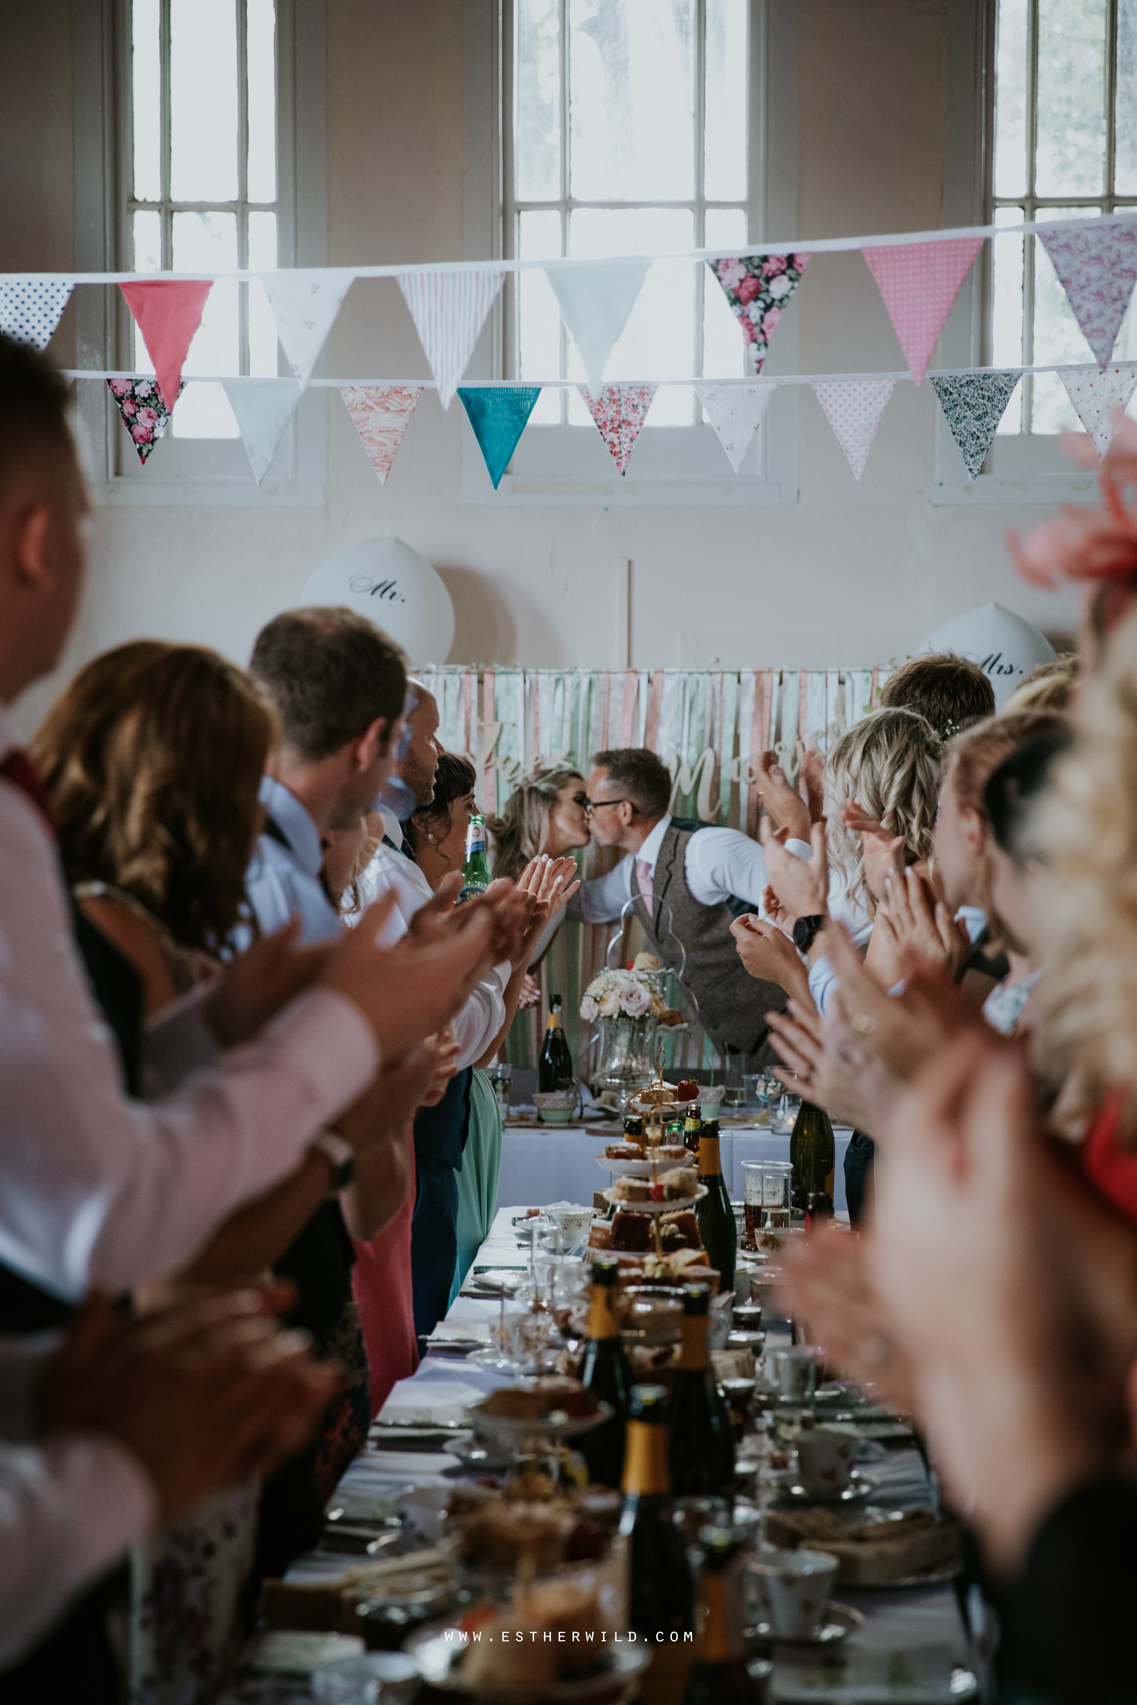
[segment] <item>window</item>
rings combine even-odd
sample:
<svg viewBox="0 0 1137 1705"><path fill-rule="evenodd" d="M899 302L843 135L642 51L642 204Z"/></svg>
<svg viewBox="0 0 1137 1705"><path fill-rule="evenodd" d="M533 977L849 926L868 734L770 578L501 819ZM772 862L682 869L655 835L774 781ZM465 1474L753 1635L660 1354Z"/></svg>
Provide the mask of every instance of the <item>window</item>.
<svg viewBox="0 0 1137 1705"><path fill-rule="evenodd" d="M996 18L991 198L996 225L1081 215L1091 217L1137 206L1137 0L997 0ZM1088 363L1092 358L1046 252L1034 238L1006 235L994 239L986 358L991 364ZM999 427L1000 436L1048 435L1080 426L1057 373L1025 375ZM1116 359L1137 359L1137 315L1131 305L1114 349Z"/></svg>
<svg viewBox="0 0 1137 1705"><path fill-rule="evenodd" d="M507 15L506 75L504 241L506 255L530 259L678 252L707 247L729 254L749 237L749 0L511 0ZM736 319L707 268L685 261L655 265L606 367L605 379L723 377L743 374L743 346ZM506 372L517 379L586 379L575 346L564 331L553 292L540 269L510 276L505 299ZM694 426L703 416L696 394L687 386L663 386L653 401L648 426ZM592 426L583 401L574 389L546 390L531 417L533 424Z"/></svg>
<svg viewBox="0 0 1137 1705"><path fill-rule="evenodd" d="M278 258L278 216L276 22L274 0L129 0L129 134L124 154L128 177L124 240L125 264L137 272L275 269ZM277 338L272 311L258 281L219 280L213 287L183 370L188 380L194 374L275 376L278 371ZM238 438L238 426L220 383L190 383L177 403L170 427L173 437L204 439ZM153 372L143 340L131 322L128 365L138 372Z"/></svg>

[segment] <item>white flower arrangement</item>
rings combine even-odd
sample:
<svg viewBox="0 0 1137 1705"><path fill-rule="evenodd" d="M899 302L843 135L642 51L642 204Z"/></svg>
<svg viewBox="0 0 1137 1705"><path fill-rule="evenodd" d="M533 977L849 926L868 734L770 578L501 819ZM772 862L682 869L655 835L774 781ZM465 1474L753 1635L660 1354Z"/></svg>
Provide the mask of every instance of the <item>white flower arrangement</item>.
<svg viewBox="0 0 1137 1705"><path fill-rule="evenodd" d="M595 1022L598 1018L622 1015L637 1019L648 1015L658 1018L669 1009L660 986L659 970L638 968L602 971L590 983L581 1001L580 1017L587 1022Z"/></svg>

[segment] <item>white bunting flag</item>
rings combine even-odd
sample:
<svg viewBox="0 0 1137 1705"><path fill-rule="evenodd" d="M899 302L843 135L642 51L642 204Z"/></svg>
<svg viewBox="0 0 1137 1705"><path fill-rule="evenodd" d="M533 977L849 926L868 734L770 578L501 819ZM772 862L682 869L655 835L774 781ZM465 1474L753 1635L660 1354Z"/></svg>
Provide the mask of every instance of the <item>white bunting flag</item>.
<svg viewBox="0 0 1137 1705"><path fill-rule="evenodd" d="M32 277L20 279L10 279L0 284L0 331L14 340L42 351L50 341L71 293L72 283Z"/></svg>
<svg viewBox="0 0 1137 1705"><path fill-rule="evenodd" d="M349 269L279 271L259 275L274 315L279 339L295 378L302 387L306 385L345 295L356 274Z"/></svg>
<svg viewBox="0 0 1137 1705"><path fill-rule="evenodd" d="M626 325L652 263L651 258L591 266L569 267L547 266L546 276L557 298L564 323L577 346L591 388L596 392L601 386L604 368Z"/></svg>
<svg viewBox="0 0 1137 1705"><path fill-rule="evenodd" d="M695 388L736 475L763 419L775 386L771 384L733 385L719 385L696 383Z"/></svg>
<svg viewBox="0 0 1137 1705"><path fill-rule="evenodd" d="M1115 431L1114 411L1118 408L1124 409L1137 388L1137 362L1110 365L1100 372L1085 371L1061 372L1060 376L1072 404L1090 436L1099 457L1104 457Z"/></svg>
<svg viewBox="0 0 1137 1705"><path fill-rule="evenodd" d="M449 409L504 277L499 269L483 268L459 271L406 271L397 276L437 385L443 410Z"/></svg>
<svg viewBox="0 0 1137 1705"><path fill-rule="evenodd" d="M296 379L284 378L244 378L222 382L238 425L257 486L261 484L302 394L302 387Z"/></svg>
<svg viewBox="0 0 1137 1705"><path fill-rule="evenodd" d="M895 380L887 379L860 381L818 381L812 386L858 483L861 479L879 424L895 386Z"/></svg>

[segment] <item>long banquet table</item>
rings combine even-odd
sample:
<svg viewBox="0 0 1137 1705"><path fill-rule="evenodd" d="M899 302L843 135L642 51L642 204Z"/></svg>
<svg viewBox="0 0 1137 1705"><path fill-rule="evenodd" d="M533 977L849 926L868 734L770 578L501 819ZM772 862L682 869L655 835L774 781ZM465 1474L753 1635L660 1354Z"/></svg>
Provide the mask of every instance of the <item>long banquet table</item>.
<svg viewBox="0 0 1137 1705"><path fill-rule="evenodd" d="M966 1643L952 1587L946 1586L890 1591L838 1587L837 1597L861 1611L866 1621L843 1645L846 1655L892 1673L898 1663L918 1670L934 1648L936 1664L966 1663ZM412 1425L459 1420L466 1406L506 1381L503 1375L478 1368L448 1354L427 1354L413 1377L397 1384L381 1412L380 1423ZM442 1488L452 1483L459 1459L445 1451L420 1452L383 1449L382 1425L373 1428L366 1447L350 1466L341 1482L342 1491L394 1492L409 1485ZM904 1447L871 1464L870 1471L882 1484L873 1500L893 1508L927 1507L931 1503L929 1484L918 1451ZM512 1208L500 1208L474 1265L481 1267L518 1267L526 1264L527 1252L512 1233ZM344 1555L313 1553L295 1563L287 1576L291 1582L318 1581L343 1572ZM498 1302L459 1295L445 1318L448 1325L492 1321L499 1312ZM641 1688L642 1705L664 1705L649 1669ZM896 1697L886 1687L878 1697ZM776 1670L774 1699L779 1697Z"/></svg>

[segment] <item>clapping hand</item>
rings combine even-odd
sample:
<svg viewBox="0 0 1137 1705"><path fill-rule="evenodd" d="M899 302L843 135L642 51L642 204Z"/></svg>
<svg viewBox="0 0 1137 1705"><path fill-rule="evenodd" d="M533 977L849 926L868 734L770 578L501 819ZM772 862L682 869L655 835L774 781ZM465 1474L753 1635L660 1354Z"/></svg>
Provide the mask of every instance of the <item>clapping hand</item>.
<svg viewBox="0 0 1137 1705"><path fill-rule="evenodd" d="M513 956L515 965L529 965L536 946L551 920L564 906L580 885L575 861L569 857L554 859L539 854L525 868L516 883L517 892L527 898L529 914L517 953Z"/></svg>
<svg viewBox="0 0 1137 1705"><path fill-rule="evenodd" d="M817 1226L792 1243L783 1256L781 1293L786 1299L789 1317L808 1323L810 1341L823 1347L826 1362L838 1368L846 1377L887 1404L918 1419L910 1366L893 1341L887 1307L876 1286L868 1238L835 1226Z"/></svg>
<svg viewBox="0 0 1137 1705"><path fill-rule="evenodd" d="M842 818L848 832L861 836L863 868L866 886L876 902L884 898L886 878L890 875L903 872L905 839L888 833L879 821L864 809L855 799L850 799L842 810Z"/></svg>
<svg viewBox="0 0 1137 1705"><path fill-rule="evenodd" d="M772 748L762 752L756 766L755 779L760 790L765 808L775 825L790 837L805 841L809 840L811 821L810 806L791 785Z"/></svg>
<svg viewBox="0 0 1137 1705"><path fill-rule="evenodd" d="M778 900L787 913L795 918L827 914L829 879L825 821L812 824L809 835L812 851L810 860L806 862L787 850L783 842L786 837L771 830L767 818L759 822L760 838L764 853L768 880Z"/></svg>
<svg viewBox="0 0 1137 1705"><path fill-rule="evenodd" d="M900 1082L890 1074L879 1057L861 1046L839 1001L831 999L824 1014L819 1017L814 1008L791 999L788 1014L771 1012L765 1015L771 1031L770 1040L786 1069L776 1068L774 1075L791 1091L824 1108L835 1119L870 1135L883 1123L899 1092Z"/></svg>
<svg viewBox="0 0 1137 1705"><path fill-rule="evenodd" d="M812 1005L806 970L794 944L778 926L752 913L744 913L731 923L730 928L742 963L751 977L779 985L804 1005Z"/></svg>
<svg viewBox="0 0 1137 1705"><path fill-rule="evenodd" d="M964 924L953 919L942 901L936 900L926 880L913 868L900 872L887 871L884 880L884 896L874 916L874 934L879 927L885 935L890 956L896 965L921 960L935 966L954 981L970 946L970 939Z"/></svg>
<svg viewBox="0 0 1137 1705"><path fill-rule="evenodd" d="M203 1003L203 1011L217 1039L227 1048L251 1039L298 994L313 983L332 950L332 943L299 946L301 922L297 917L273 933L255 939L246 950L227 964Z"/></svg>

